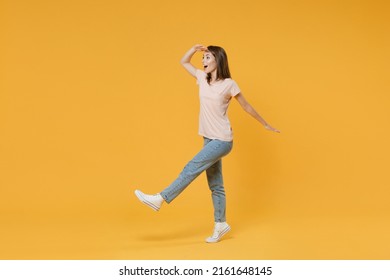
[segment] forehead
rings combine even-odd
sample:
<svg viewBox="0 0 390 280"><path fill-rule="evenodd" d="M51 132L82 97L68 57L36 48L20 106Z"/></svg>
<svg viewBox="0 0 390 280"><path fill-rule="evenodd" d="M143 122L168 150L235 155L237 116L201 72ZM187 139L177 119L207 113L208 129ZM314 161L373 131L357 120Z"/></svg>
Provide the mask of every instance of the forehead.
<svg viewBox="0 0 390 280"><path fill-rule="evenodd" d="M206 52L205 50L203 56L209 56L214 57L212 53L210 51L206 50Z"/></svg>

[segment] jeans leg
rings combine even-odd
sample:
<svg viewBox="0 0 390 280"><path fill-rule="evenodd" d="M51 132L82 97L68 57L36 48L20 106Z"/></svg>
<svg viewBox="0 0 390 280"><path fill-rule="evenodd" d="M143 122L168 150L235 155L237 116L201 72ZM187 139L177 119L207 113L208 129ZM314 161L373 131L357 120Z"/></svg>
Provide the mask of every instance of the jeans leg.
<svg viewBox="0 0 390 280"><path fill-rule="evenodd" d="M232 148L232 142L228 142L219 140L215 140L205 139L205 144L203 148L184 168L178 177L170 186L165 189L160 193L166 202L169 203L179 195L190 183L204 171L211 167L212 165L230 152Z"/></svg>
<svg viewBox="0 0 390 280"><path fill-rule="evenodd" d="M226 201L225 192L223 184L222 169L222 160L218 160L217 162L213 164L210 168L206 170L208 183L211 192L214 209L214 218L215 222L226 222Z"/></svg>

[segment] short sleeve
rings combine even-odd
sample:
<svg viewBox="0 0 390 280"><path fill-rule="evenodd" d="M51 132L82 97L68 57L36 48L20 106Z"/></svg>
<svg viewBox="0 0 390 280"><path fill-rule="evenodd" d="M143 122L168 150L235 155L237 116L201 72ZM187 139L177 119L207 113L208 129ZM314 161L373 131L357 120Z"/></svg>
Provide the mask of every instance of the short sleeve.
<svg viewBox="0 0 390 280"><path fill-rule="evenodd" d="M235 81L233 80L232 79L232 83L230 91L232 97L233 97L240 93L241 91L239 87Z"/></svg>
<svg viewBox="0 0 390 280"><path fill-rule="evenodd" d="M196 73L195 73L197 81L196 82L199 86L200 82L200 81L204 81L207 75L207 74L199 69L196 69Z"/></svg>

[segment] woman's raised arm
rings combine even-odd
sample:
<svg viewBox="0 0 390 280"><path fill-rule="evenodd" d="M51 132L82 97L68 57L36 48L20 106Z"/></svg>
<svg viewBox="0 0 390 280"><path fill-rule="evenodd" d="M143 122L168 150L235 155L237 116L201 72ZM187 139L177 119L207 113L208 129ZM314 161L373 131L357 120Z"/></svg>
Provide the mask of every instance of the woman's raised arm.
<svg viewBox="0 0 390 280"><path fill-rule="evenodd" d="M196 69L190 62L191 59L194 54L198 51L204 51L208 49L202 45L198 44L196 45L195 45L189 50L188 50L182 58L180 62L183 66L192 76L196 77Z"/></svg>

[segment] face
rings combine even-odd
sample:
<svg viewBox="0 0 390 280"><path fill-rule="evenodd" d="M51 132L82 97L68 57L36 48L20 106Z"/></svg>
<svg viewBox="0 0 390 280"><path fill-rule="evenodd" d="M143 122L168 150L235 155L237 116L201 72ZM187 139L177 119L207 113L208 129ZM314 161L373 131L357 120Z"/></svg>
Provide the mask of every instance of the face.
<svg viewBox="0 0 390 280"><path fill-rule="evenodd" d="M215 58L211 52L205 51L203 55L202 63L203 63L204 68L204 72L206 73L210 73L217 69L217 64Z"/></svg>

